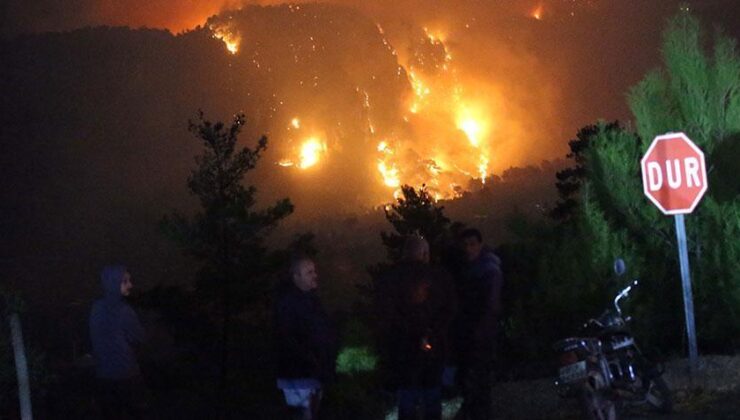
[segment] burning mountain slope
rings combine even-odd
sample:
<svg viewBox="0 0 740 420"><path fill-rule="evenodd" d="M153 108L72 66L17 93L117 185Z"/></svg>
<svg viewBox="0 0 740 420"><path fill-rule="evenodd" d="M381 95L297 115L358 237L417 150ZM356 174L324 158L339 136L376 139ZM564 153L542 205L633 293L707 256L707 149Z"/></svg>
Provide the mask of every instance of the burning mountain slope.
<svg viewBox="0 0 740 420"><path fill-rule="evenodd" d="M489 65L493 59L488 50L478 53L460 48L462 60L455 59L456 52L445 41L446 34L410 23L402 30L394 29L395 42L390 42L381 24L370 26L370 21L354 9L322 4L304 4L263 7L252 7L220 13L206 23L214 37L224 42L224 53L231 55L235 88L244 98L258 98L253 109L257 109L261 118L258 122L276 142L282 156L276 163L299 174L290 174L305 186L320 191L319 185L328 182L333 192L337 190L331 179L351 181L355 190L359 187L362 197L348 197L354 202L375 204L388 199L400 184L427 185L441 198L449 198L460 194L475 178L484 183L493 168L500 170L522 159L515 151L523 152L527 142L541 134L544 128L530 128L525 139L524 125L534 111L543 119L552 100L551 88L539 82L537 94L528 93L525 99L538 96L542 104L524 111L522 104L523 87L516 84L516 78L527 78L523 73L480 74L498 67ZM512 54L501 54L510 67L522 67L521 60L511 60ZM259 81L258 89L249 82ZM397 51L393 44L404 46Z"/></svg>
<svg viewBox="0 0 740 420"><path fill-rule="evenodd" d="M485 180L494 171L556 154L557 91L531 52L506 36L490 36L489 24L501 24L501 32L528 37L527 32L504 25L506 19L461 8L455 15L434 15L431 10L421 10L414 20L399 11L394 17L369 8L363 13L353 7L324 4L256 6L220 13L195 30L174 36L166 31L105 28L23 37L2 43L5 137L50 156L51 175L41 180L39 173L20 177L22 184L52 182L70 185L94 180L119 186L151 202L175 204L185 200L183 182L197 147L185 130L185 122L200 107L213 118L228 119L232 112L244 111L249 119L243 139L246 143L264 133L270 138L269 150L252 179L260 186L265 200L288 196L296 202L299 212L351 211L388 201L401 183L426 184L441 197L450 197ZM24 154L9 151L7 171L26 174ZM364 13L377 13L381 24Z"/></svg>

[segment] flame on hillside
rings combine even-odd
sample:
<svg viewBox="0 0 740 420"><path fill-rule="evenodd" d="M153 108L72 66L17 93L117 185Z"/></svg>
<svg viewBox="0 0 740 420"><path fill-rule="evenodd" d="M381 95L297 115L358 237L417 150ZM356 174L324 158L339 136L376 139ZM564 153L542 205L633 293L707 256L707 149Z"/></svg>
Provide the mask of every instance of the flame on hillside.
<svg viewBox="0 0 740 420"><path fill-rule="evenodd" d="M232 54L236 54L238 52L241 41L241 37L236 29L235 29L229 25L216 25L212 24L208 26L212 32L214 38L221 40L224 44L228 52Z"/></svg>
<svg viewBox="0 0 740 420"><path fill-rule="evenodd" d="M377 142L376 168L378 181L396 195L400 186L404 184L417 185L425 184L438 199L450 198L459 195L466 179L477 178L484 184L488 175L491 151L493 118L491 108L486 100L471 97L467 92L474 89L461 81L460 73L445 42L449 34L424 28L404 62L399 64L399 72L406 72L410 93L406 100L406 113L402 110L404 123L419 126L424 130L437 131L434 141L427 144L391 132L389 137ZM310 137L302 142L298 150L290 152L293 156L284 157L277 162L280 166L306 170L317 165L328 150L327 143L315 137ZM209 27L214 37L222 41L230 53L237 54L242 37L229 18L225 23L211 22ZM368 92L358 87L363 109L371 112L372 105ZM296 133L302 129L301 119L293 117L287 126L287 130ZM371 139L379 135L373 122L369 117L366 122L368 135ZM377 24L378 34L393 54L397 54L384 37L384 30ZM317 49L315 39L311 35L312 51ZM453 138L449 138L450 127L454 127ZM258 69L260 63L253 59ZM454 135L455 129L460 135Z"/></svg>
<svg viewBox="0 0 740 420"><path fill-rule="evenodd" d="M501 150L511 153L511 146L500 146L523 134L524 110L512 106L507 95L495 81L496 75L482 72L470 64L471 51L455 51L461 44L457 34L463 27L439 29L432 25L415 27L395 47L386 36L392 31L376 23L349 38L336 17L328 16L322 22L323 5L291 5L254 12L260 16L269 16L267 23L283 22L287 32L271 36L264 27L255 27L258 17L245 15L242 11L225 12L208 20L208 28L233 56L233 67L244 71L245 82L257 81L267 90L254 100L277 153L276 163L288 171L326 173L323 183L346 182L350 171L355 182L371 180L374 197L384 200L398 196L401 185L426 186L434 197L441 199L455 198L474 185L485 184L493 168L501 168L509 158ZM375 58L355 49L354 39L377 46ZM393 61L392 73L376 73L378 59ZM540 20L543 10L539 6L531 15ZM356 57L336 58L357 53Z"/></svg>
<svg viewBox="0 0 740 420"><path fill-rule="evenodd" d="M539 4L535 9L534 8L530 14L530 17L537 20L541 20L543 19L544 11L544 6L543 4Z"/></svg>

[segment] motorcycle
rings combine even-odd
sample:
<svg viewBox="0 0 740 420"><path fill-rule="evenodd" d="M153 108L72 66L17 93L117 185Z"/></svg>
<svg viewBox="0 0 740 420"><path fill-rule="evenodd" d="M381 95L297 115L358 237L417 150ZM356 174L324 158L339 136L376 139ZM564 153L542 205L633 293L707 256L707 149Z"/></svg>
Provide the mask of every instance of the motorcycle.
<svg viewBox="0 0 740 420"><path fill-rule="evenodd" d="M617 294L613 301L614 308L609 308L598 317L591 319L583 325L582 332L584 336L567 338L559 341L553 346L559 357L559 372L556 385L562 397L579 397L586 419L616 420L618 411L626 406L645 405L661 412L670 412L672 408L672 400L670 391L662 376L663 372L661 367L650 362L640 350L628 327L633 318L623 315L619 302L626 298L639 284L639 280L634 280ZM626 270L625 262L618 258L613 266L617 276L622 276Z"/></svg>

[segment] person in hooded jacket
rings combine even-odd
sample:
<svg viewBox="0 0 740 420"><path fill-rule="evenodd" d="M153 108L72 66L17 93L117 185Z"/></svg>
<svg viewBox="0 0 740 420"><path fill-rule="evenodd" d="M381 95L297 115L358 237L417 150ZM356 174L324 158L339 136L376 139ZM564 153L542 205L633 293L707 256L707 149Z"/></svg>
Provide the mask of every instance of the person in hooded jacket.
<svg viewBox="0 0 740 420"><path fill-rule="evenodd" d="M448 328L456 307L453 287L450 275L439 267L429 264L429 246L426 240L418 236L412 235L406 238L403 249L403 259L388 271L378 282L376 297L379 321L381 360L387 379L387 385L397 391L399 420L416 419L419 408L423 419L441 419L441 396L442 374L448 353Z"/></svg>
<svg viewBox="0 0 740 420"><path fill-rule="evenodd" d="M471 228L463 231L460 237L465 260L456 279L456 286L460 308L451 330L458 370L457 381L462 390L463 403L457 418L464 419L485 420L491 418L491 397L492 377L497 338L502 311L502 297L503 277L500 258L484 245L480 231Z"/></svg>
<svg viewBox="0 0 740 420"><path fill-rule="evenodd" d="M144 330L135 311L125 300L133 286L129 271L122 264L104 267L101 274L101 280L104 296L93 303L89 323L93 355L96 362L96 375L98 382L98 402L105 418L141 418L144 414L143 386L140 375L140 371L135 352L135 347L144 341Z"/></svg>

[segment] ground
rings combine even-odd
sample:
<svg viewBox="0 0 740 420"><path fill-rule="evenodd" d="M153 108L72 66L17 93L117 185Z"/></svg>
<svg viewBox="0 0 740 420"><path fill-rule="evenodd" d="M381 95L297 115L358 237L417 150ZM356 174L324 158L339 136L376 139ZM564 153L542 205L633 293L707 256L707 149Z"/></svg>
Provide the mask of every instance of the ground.
<svg viewBox="0 0 740 420"><path fill-rule="evenodd" d="M636 409L624 413L622 418L633 419L655 418L683 420L694 419L733 419L740 418L740 357L720 356L701 357L699 372L689 376L686 360L677 360L667 363L664 378L674 392L675 406L674 413L666 415ZM500 383L493 388L495 413L502 419L532 419L555 420L576 419L580 418L577 402L573 400L562 399L557 394L551 378L542 380Z"/></svg>

